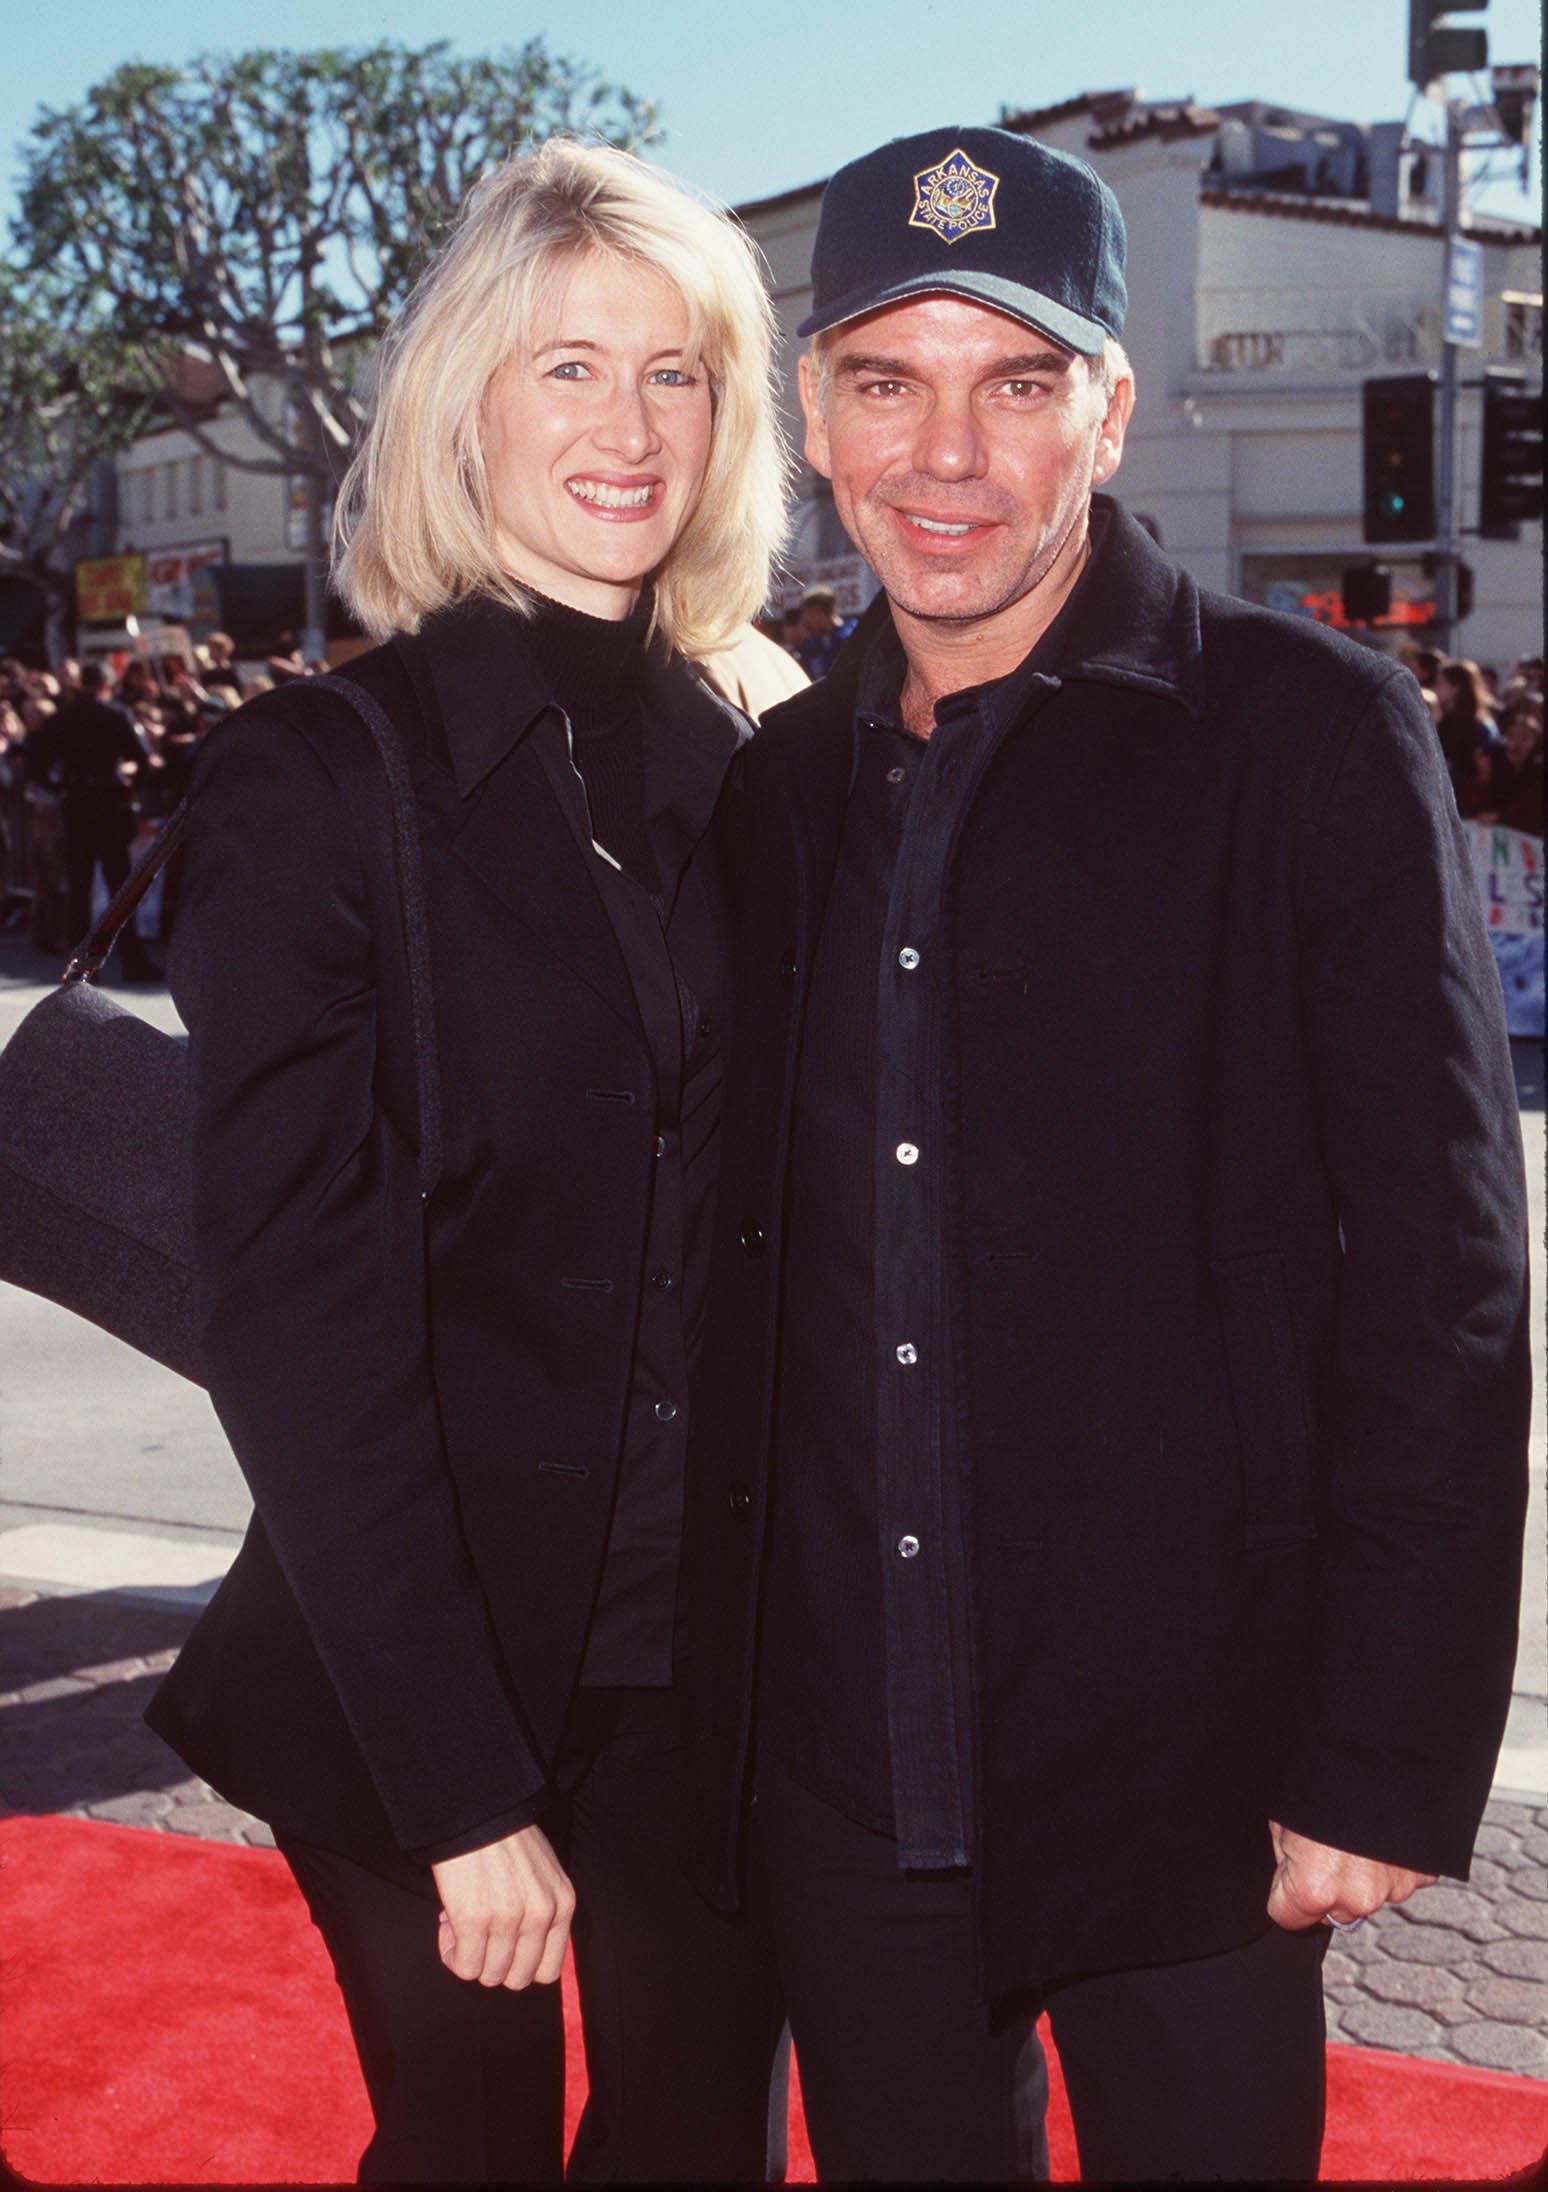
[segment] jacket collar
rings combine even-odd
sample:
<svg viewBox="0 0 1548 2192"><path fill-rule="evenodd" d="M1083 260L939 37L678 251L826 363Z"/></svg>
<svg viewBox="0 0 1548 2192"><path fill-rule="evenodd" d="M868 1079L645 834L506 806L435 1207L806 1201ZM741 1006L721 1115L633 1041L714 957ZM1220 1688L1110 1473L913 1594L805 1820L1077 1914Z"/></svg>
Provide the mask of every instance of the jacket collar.
<svg viewBox="0 0 1548 2192"><path fill-rule="evenodd" d="M525 737L547 710L563 711L524 639L520 613L486 596L472 596L428 618L418 634L397 643L424 702L439 760L452 776L459 796L469 796ZM643 684L648 723L670 718L672 737L651 742L652 818L673 802L693 804L690 794L711 778L716 791L727 760L745 733L739 716L686 671L682 663L652 645Z"/></svg>
<svg viewBox="0 0 1548 2192"><path fill-rule="evenodd" d="M1147 532L1112 497L1092 496L1092 556L1055 625L1026 659L1042 676L1062 683L1081 680L1152 693L1201 717L1205 703L1198 587L1191 577L1161 551ZM852 720L877 634L891 631L886 597L876 596L826 678L780 707L779 719ZM1026 663L1009 675L1020 678Z"/></svg>
<svg viewBox="0 0 1548 2192"><path fill-rule="evenodd" d="M1062 681L1089 680L1149 692L1175 702L1197 718L1205 705L1198 587L1191 577L1161 551L1148 533L1112 498L1099 494L1092 497L1092 555L1053 634L1049 660L1039 666Z"/></svg>

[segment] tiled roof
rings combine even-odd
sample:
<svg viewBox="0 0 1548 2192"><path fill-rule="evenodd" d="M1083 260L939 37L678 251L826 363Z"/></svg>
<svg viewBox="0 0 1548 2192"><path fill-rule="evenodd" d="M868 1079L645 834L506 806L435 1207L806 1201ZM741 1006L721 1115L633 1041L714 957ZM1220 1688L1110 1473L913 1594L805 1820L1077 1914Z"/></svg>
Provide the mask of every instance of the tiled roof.
<svg viewBox="0 0 1548 2192"><path fill-rule="evenodd" d="M1120 118L1094 129L1088 141L1089 149L1103 150L1153 137L1168 141L1215 132L1220 126L1221 118L1216 110L1188 101L1137 106Z"/></svg>
<svg viewBox="0 0 1548 2192"><path fill-rule="evenodd" d="M1443 233L1437 223L1373 213L1363 202L1322 198L1302 194L1253 189L1245 182L1232 190L1208 185L1200 191L1200 204L1214 208L1283 219L1299 220L1407 235L1430 235L1439 239ZM1531 245L1539 242L1541 231L1535 227L1473 222L1463 226L1463 236L1482 243Z"/></svg>
<svg viewBox="0 0 1548 2192"><path fill-rule="evenodd" d="M1088 113L1100 124L1125 112L1134 105L1139 95L1133 88L1098 92L1085 92L1049 106L1033 109L1013 109L1002 107L998 126L1023 134Z"/></svg>

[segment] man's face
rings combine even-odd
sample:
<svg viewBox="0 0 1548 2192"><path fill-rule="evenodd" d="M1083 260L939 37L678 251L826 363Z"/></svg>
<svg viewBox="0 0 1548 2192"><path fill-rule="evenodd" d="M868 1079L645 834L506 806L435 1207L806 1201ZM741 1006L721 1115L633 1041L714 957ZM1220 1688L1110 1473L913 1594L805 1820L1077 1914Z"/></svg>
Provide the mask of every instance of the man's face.
<svg viewBox="0 0 1548 2192"><path fill-rule="evenodd" d="M1132 384L1123 381L1108 399L1083 362L1015 318L944 293L889 307L840 328L826 339L830 375L824 408L813 358L800 361L808 459L833 482L835 502L847 531L880 579L895 608L922 621L978 622L1013 608L1080 550L1090 491L1116 471L1132 400Z"/></svg>

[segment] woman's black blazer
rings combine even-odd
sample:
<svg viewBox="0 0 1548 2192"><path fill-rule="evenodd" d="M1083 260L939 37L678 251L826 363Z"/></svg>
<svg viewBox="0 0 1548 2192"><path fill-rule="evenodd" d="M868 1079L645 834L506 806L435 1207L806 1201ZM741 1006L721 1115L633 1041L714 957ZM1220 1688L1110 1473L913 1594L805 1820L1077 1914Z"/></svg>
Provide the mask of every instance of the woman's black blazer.
<svg viewBox="0 0 1548 2192"><path fill-rule="evenodd" d="M445 1173L426 1211L417 1184L412 1018L384 814L361 809L363 726L334 697L281 687L212 733L200 758L170 983L191 1037L196 1298L210 1393L255 1498L256 1517L235 1563L151 1705L150 1724L227 1797L299 1837L344 1849L383 1843L429 1852L539 1801L578 1670L602 1563L625 1415L655 1151L653 1063L607 913L530 734L551 703L502 611L477 604L448 612L349 667L392 717L408 753L420 820L445 1121ZM659 668L682 736L727 751L729 711L679 663ZM488 675L490 618L506 620L501 678Z"/></svg>

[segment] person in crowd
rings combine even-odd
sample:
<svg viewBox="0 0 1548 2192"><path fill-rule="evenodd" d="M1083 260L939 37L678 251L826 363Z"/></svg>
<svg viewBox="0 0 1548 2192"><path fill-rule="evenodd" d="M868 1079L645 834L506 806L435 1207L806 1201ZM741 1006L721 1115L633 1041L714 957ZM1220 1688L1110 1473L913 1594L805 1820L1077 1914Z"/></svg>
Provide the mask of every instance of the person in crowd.
<svg viewBox="0 0 1548 2192"><path fill-rule="evenodd" d="M273 683L280 684L310 675L307 663L301 653L298 639L293 632L285 631L280 634L274 653L268 657L266 666Z"/></svg>
<svg viewBox="0 0 1548 2192"><path fill-rule="evenodd" d="M80 692L29 733L26 762L32 779L52 792L60 802L64 861L68 879L70 937L77 944L91 928L93 883L99 868L110 895L126 878L138 820L137 789L149 767L146 750L127 711L112 701L110 675L99 663L87 663L80 672ZM123 976L127 982L155 981L161 977L133 922L123 932L120 950Z"/></svg>
<svg viewBox="0 0 1548 2192"><path fill-rule="evenodd" d="M1486 799L1476 812L1479 820L1541 837L1544 827L1543 788L1543 719L1541 694L1522 692L1505 700L1502 749L1489 755L1491 766Z"/></svg>
<svg viewBox="0 0 1548 2192"><path fill-rule="evenodd" d="M154 666L145 656L135 656L127 662L118 681L117 699L121 706L135 713L157 707L161 697L161 685Z"/></svg>
<svg viewBox="0 0 1548 2192"><path fill-rule="evenodd" d="M27 833L25 798L26 774L24 756L25 728L0 675L0 915L9 920L28 892Z"/></svg>
<svg viewBox="0 0 1548 2192"><path fill-rule="evenodd" d="M204 643L204 662L201 681L207 692L213 694L224 690L233 705L247 696L243 678L235 663L235 649L232 637L223 631L214 631Z"/></svg>
<svg viewBox="0 0 1548 2192"><path fill-rule="evenodd" d="M1478 781L1477 756L1480 749L1490 749L1499 744L1499 731L1488 705L1488 697L1477 664L1465 658L1443 660L1437 669L1434 687L1440 704L1436 727L1460 810Z"/></svg>
<svg viewBox="0 0 1548 2192"><path fill-rule="evenodd" d="M444 1147L438 1183L422 1205L409 979L371 807L358 782L380 770L352 710L310 681L291 680L210 733L197 765L170 985L190 1035L197 1295L210 1394L255 1496L252 1531L148 1714L154 1727L227 1796L269 1820L333 1957L375 2116L362 2182L558 2182L564 2172L561 1966L573 1935L591 2092L569 2171L579 2181L756 2179L764 2174L770 2076L783 2016L756 1927L703 1904L677 1862L683 1774L672 1666L686 1429L704 1318L727 992L722 873L705 834L745 725L692 670L759 606L782 527L783 460L771 394L772 319L746 238L657 171L621 152L554 141L485 177L387 344L371 421L341 493L337 585L378 646L346 671L387 713L406 752L419 817Z"/></svg>
<svg viewBox="0 0 1548 2192"><path fill-rule="evenodd" d="M1400 659L1413 673L1422 688L1433 690L1438 670L1444 658L1437 650L1411 643L1400 649Z"/></svg>
<svg viewBox="0 0 1548 2192"><path fill-rule="evenodd" d="M844 642L854 629L855 619L840 617L834 589L816 584L802 593L795 629L797 658L810 680L814 681L826 675Z"/></svg>
<svg viewBox="0 0 1548 2192"><path fill-rule="evenodd" d="M181 652L172 652L162 657L161 666L163 700L167 708L177 714L192 714L209 693L197 668Z"/></svg>
<svg viewBox="0 0 1548 2192"><path fill-rule="evenodd" d="M1523 1169L1501 995L1433 729L1409 673L1325 628L1201 589L1108 494L1133 406L1120 208L1088 165L1021 135L971 126L900 139L838 171L823 197L800 376L809 456L883 591L828 678L772 712L741 756L723 818L741 925L721 1201L684 1577L696 1877L722 1907L768 1908L821 2179L1015 2180L1043 2166L1037 2012L1049 2010L1087 2180L1315 2180L1325 2095L1321 1958L1330 1935L1468 1865L1511 1693L1525 1496L1529 1369Z"/></svg>
<svg viewBox="0 0 1548 2192"><path fill-rule="evenodd" d="M34 948L51 956L70 949L68 881L64 858L61 804L56 793L35 777L28 758L29 743L54 711L35 699L29 689L30 671L17 656L0 657L0 724L4 734L8 852L8 890L13 902L7 918L16 918L24 905L29 939Z"/></svg>

